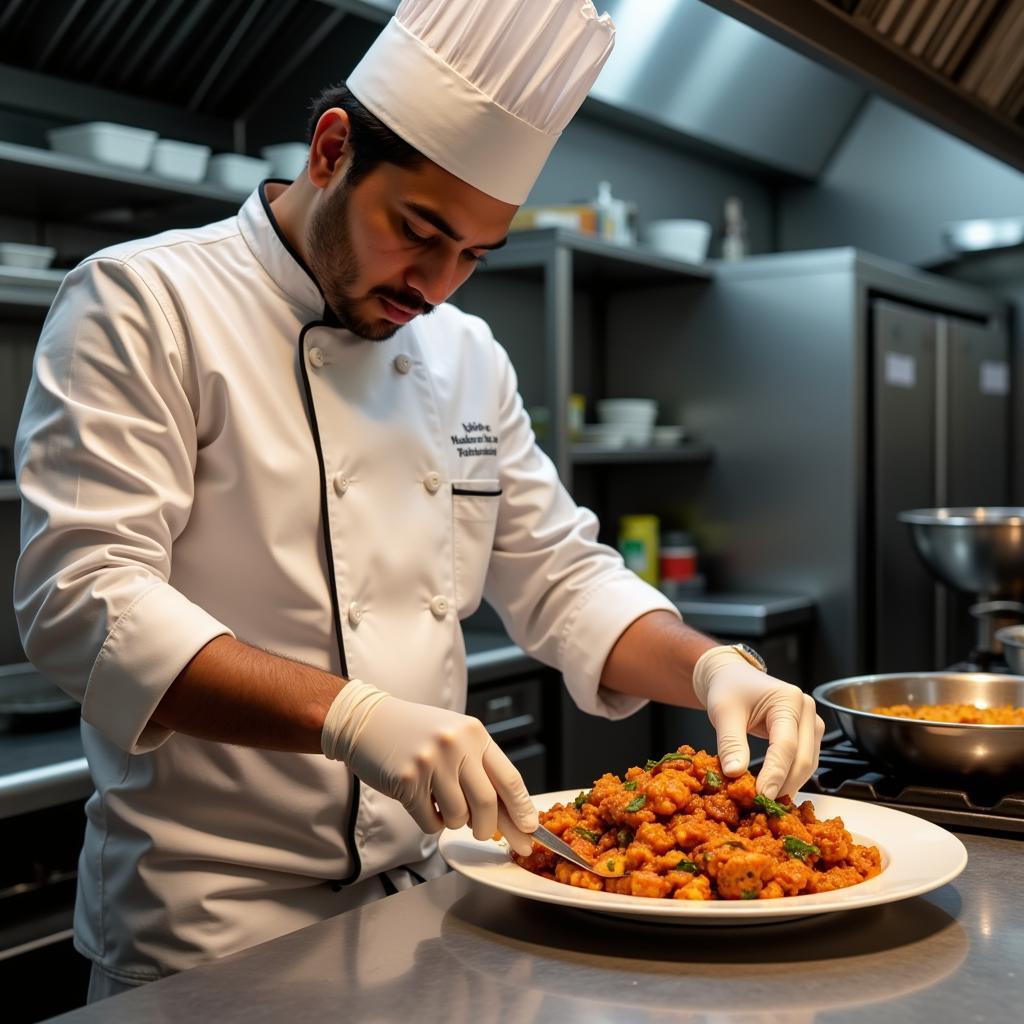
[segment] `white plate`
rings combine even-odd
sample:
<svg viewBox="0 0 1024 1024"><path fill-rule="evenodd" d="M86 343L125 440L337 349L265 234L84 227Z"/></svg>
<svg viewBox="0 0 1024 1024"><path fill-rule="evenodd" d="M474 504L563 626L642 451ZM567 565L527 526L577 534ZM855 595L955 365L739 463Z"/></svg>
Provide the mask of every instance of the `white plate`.
<svg viewBox="0 0 1024 1024"><path fill-rule="evenodd" d="M825 913L858 909L898 901L930 892L957 877L967 864L967 851L958 838L933 823L889 808L853 800L800 793L793 799L797 803L810 799L820 820L840 816L857 842L880 847L883 869L879 876L854 886L826 893L752 901L697 901L647 898L587 890L550 880L518 866L511 860L505 843L476 841L468 827L441 834L440 852L452 869L481 884L530 899L654 923L688 925L754 925ZM537 808L544 811L557 802L567 803L577 796L579 789L533 796Z"/></svg>

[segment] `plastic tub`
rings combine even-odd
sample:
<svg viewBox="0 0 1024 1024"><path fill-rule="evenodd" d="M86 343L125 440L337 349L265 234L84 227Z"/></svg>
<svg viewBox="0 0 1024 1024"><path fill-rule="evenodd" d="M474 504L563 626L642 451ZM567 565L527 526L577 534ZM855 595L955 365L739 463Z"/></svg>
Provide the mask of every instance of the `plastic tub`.
<svg viewBox="0 0 1024 1024"><path fill-rule="evenodd" d="M28 269L44 269L49 267L57 253L53 247L13 243L0 243L0 265Z"/></svg>
<svg viewBox="0 0 1024 1024"><path fill-rule="evenodd" d="M266 160L233 153L214 154L209 161L206 181L229 191L244 194L251 193L270 173L270 162Z"/></svg>
<svg viewBox="0 0 1024 1024"><path fill-rule="evenodd" d="M107 122L89 122L47 131L46 135L49 145L54 151L138 171L145 170L150 164L154 146L158 137L158 132Z"/></svg>
<svg viewBox="0 0 1024 1024"><path fill-rule="evenodd" d="M210 147L181 141L159 138L154 145L150 169L153 173L169 179L193 183L201 182L205 176L211 152Z"/></svg>

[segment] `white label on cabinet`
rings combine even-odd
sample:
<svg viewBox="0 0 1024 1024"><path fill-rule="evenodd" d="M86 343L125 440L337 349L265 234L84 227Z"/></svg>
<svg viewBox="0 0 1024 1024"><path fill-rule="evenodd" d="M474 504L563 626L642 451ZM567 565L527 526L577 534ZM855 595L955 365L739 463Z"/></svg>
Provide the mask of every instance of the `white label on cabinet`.
<svg viewBox="0 0 1024 1024"><path fill-rule="evenodd" d="M913 389L916 385L916 360L914 356L893 352L885 352L885 381L889 386Z"/></svg>
<svg viewBox="0 0 1024 1024"><path fill-rule="evenodd" d="M980 363L979 380L980 391L983 395L1000 396L1007 396L1010 391L1010 375L1008 362L1001 360L984 360Z"/></svg>

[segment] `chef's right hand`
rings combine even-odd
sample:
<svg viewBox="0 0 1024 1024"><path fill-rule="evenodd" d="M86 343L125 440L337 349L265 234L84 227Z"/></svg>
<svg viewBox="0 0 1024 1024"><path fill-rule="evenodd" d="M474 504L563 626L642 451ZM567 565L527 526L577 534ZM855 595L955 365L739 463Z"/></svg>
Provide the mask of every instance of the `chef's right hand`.
<svg viewBox="0 0 1024 1024"><path fill-rule="evenodd" d="M445 709L402 700L354 678L346 683L328 712L320 739L325 756L345 762L365 784L401 802L425 834L446 828L457 829L471 821L474 836L484 841L500 829L513 849L526 856L533 850L529 834L538 827L538 816L520 774L491 739L480 720Z"/></svg>

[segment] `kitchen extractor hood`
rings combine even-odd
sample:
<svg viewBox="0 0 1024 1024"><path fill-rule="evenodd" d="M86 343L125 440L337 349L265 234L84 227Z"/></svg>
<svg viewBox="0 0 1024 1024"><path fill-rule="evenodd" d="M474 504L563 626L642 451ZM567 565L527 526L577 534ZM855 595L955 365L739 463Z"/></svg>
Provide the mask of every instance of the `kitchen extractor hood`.
<svg viewBox="0 0 1024 1024"><path fill-rule="evenodd" d="M838 71L930 122L1020 170L1024 170L1024 6L1017 0L970 2L943 0L798 0L707 0L708 4Z"/></svg>
<svg viewBox="0 0 1024 1024"><path fill-rule="evenodd" d="M651 131L663 139L694 143L800 178L813 179L818 175L859 109L866 91L844 78L697 0L594 0L598 11L610 13L617 27L616 48L586 102L585 110L634 130ZM398 0L320 0L338 8L378 10L382 19L395 11Z"/></svg>
<svg viewBox="0 0 1024 1024"><path fill-rule="evenodd" d="M617 26L616 48L591 93L593 103L777 170L811 180L819 174L859 110L866 91L846 79L696 0L598 0L597 6L611 14Z"/></svg>
<svg viewBox="0 0 1024 1024"><path fill-rule="evenodd" d="M27 0L9 0L0 7L0 65L81 83L231 121L242 120L283 85L290 71L323 55L324 48L338 48L336 65L341 76L359 55L349 51L372 36L397 7L397 0L49 0L44 6ZM668 142L708 149L768 170L809 180L817 176L857 112L865 90L697 0L597 0L598 10L610 12L618 28L616 49L585 108L593 115ZM6 105L17 107L32 100L23 95L6 99ZM60 116L56 107L44 113Z"/></svg>

